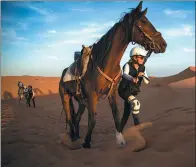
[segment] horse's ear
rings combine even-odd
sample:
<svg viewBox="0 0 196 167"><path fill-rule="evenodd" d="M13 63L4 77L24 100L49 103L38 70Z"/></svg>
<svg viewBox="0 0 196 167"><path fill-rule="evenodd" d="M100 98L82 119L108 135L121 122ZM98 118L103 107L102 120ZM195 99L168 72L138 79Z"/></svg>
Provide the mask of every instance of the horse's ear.
<svg viewBox="0 0 196 167"><path fill-rule="evenodd" d="M140 1L139 5L137 6L135 10L137 12L135 13L140 13L142 9L142 5L143 1Z"/></svg>
<svg viewBox="0 0 196 167"><path fill-rule="evenodd" d="M84 44L83 46L82 44L82 48L85 48Z"/></svg>
<svg viewBox="0 0 196 167"><path fill-rule="evenodd" d="M144 16L146 15L148 8L145 9L145 10L141 12L141 15Z"/></svg>
<svg viewBox="0 0 196 167"><path fill-rule="evenodd" d="M140 12L139 17L140 18L141 18L146 15L147 11L147 7L144 11Z"/></svg>

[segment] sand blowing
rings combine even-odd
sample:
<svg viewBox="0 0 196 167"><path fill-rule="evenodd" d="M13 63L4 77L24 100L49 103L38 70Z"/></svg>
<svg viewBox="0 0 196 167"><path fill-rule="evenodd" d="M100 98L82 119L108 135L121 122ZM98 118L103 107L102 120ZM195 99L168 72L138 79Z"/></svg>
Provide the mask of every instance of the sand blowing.
<svg viewBox="0 0 196 167"><path fill-rule="evenodd" d="M146 148L147 147L145 138L143 136L141 132L142 131L148 128L152 127L152 122L148 122L135 126L134 126L125 130L125 132L123 134L130 147L132 148L132 151L136 151L134 152L140 151ZM129 143L130 141L130 145Z"/></svg>
<svg viewBox="0 0 196 167"><path fill-rule="evenodd" d="M58 141L59 143L64 145L68 147L67 148L72 150L77 149L83 148L82 147L82 141L78 140L74 142L73 143L69 137L69 134L63 133L61 134L60 135L60 140Z"/></svg>
<svg viewBox="0 0 196 167"><path fill-rule="evenodd" d="M146 129L152 127L152 123L151 122L147 122L136 126L134 126L125 130L124 134L123 132L123 137L124 135L126 142L127 140L128 147L131 147L134 152L140 151L146 148L146 143L145 139L142 134L141 132ZM82 141L81 139L74 142L73 143L69 137L69 134L63 133L61 134L60 135L60 140L57 142L64 145L69 149L74 150L74 149L78 149L82 148Z"/></svg>

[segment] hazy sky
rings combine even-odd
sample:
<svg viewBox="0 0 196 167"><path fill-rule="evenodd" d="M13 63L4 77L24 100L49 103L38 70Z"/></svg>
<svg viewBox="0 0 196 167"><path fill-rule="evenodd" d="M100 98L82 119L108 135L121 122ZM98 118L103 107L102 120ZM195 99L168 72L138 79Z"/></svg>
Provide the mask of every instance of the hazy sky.
<svg viewBox="0 0 196 167"><path fill-rule="evenodd" d="M1 6L2 32L2 66L1 64L2 75L24 75L61 76L62 70L73 62L74 51L81 51L82 44L89 45L93 44L113 26L121 17L124 12L128 12L130 8L135 8L139 2L116 1L112 2L97 2L87 1L85 2L2 2ZM195 65L195 6L194 2L143 2L143 10L148 7L147 17L159 32L160 31L168 44L167 51L163 54L152 55L146 64L148 75L159 76L165 76L177 73L191 65ZM130 43L122 59L121 66L128 60L130 49L133 47Z"/></svg>

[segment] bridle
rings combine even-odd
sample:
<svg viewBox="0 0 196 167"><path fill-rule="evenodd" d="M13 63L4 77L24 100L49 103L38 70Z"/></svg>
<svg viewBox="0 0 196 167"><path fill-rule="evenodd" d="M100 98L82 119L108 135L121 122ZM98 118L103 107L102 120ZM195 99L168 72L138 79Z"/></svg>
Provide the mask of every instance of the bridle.
<svg viewBox="0 0 196 167"><path fill-rule="evenodd" d="M143 33L146 38L148 38L149 42L149 48L150 46L149 50L154 50L156 46L159 50L161 49L159 45L155 43L157 42L154 41L154 37L159 36L157 35L161 35L161 33L159 32L155 32L157 33L152 34L152 36L149 35L143 30L141 25L136 24L136 27L138 27L142 33Z"/></svg>
<svg viewBox="0 0 196 167"><path fill-rule="evenodd" d="M161 33L157 31L157 32L151 35L151 36L148 34L147 33L143 28L142 26L137 23L139 22L135 23L134 23L135 21L133 20L132 30L131 37L130 41L132 41L132 44L135 45L135 42L133 42L134 36L134 28L137 27L144 35L149 41L148 43L149 47L149 50L153 51L153 49L154 51L156 47L160 50L161 50L160 46L157 44L156 43L154 39L154 37L159 36L157 35L161 35Z"/></svg>
<svg viewBox="0 0 196 167"><path fill-rule="evenodd" d="M156 47L160 50L161 50L160 46L157 44L156 43L154 40L154 36L155 37L159 35L161 35L161 33L157 31L156 33L152 34L152 36L148 35L146 31L144 30L142 26L137 23L139 22L135 23L134 19L132 22L132 29L131 38L129 35L129 42L130 40L133 45L134 45L137 43L133 41L134 37L134 28L137 27L144 35L149 41L148 43L149 47L149 50L145 58L144 63L146 62L149 57L150 57L152 53L155 49Z"/></svg>

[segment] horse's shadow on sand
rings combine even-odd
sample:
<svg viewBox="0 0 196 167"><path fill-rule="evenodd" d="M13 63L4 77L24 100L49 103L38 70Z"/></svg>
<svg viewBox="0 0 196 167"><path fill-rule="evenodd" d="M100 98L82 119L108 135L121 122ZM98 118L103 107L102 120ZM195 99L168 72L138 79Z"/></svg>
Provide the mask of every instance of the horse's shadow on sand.
<svg viewBox="0 0 196 167"><path fill-rule="evenodd" d="M14 98L12 94L13 93L11 93L7 91L6 90L3 94L4 101L5 100L13 99Z"/></svg>
<svg viewBox="0 0 196 167"><path fill-rule="evenodd" d="M48 91L49 95L52 95L56 93L53 93L49 88Z"/></svg>
<svg viewBox="0 0 196 167"><path fill-rule="evenodd" d="M33 89L36 95L44 95L44 94L39 88L35 88Z"/></svg>

